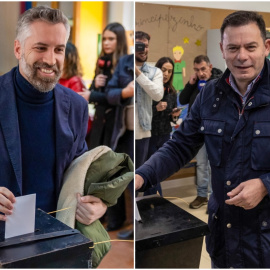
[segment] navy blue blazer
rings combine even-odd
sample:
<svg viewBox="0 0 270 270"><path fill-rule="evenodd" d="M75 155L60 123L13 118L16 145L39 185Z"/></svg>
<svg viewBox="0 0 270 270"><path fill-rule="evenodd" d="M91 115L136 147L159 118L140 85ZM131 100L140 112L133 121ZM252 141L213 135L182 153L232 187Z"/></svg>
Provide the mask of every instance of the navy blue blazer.
<svg viewBox="0 0 270 270"><path fill-rule="evenodd" d="M57 83L54 90L55 102L56 143L56 187L57 199L61 189L63 174L66 169L75 158L87 151L87 146L85 141L88 119L88 106L86 100L73 91ZM20 196L22 193L22 176L21 153L20 134L16 102L16 97L14 84L15 68L0 77L0 185L5 187L12 191L15 196Z"/></svg>

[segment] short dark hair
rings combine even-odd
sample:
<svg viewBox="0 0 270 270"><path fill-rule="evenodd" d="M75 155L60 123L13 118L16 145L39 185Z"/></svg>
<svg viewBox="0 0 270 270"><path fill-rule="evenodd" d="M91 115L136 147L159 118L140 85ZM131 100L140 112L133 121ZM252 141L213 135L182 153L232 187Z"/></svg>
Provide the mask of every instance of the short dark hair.
<svg viewBox="0 0 270 270"><path fill-rule="evenodd" d="M161 58L157 61L155 66L161 69L162 67L165 63L169 63L172 64L173 68L172 75L169 80L168 82L170 90L171 91L176 93L176 91L173 86L172 81L173 83L174 64L173 60L171 58L167 57L163 57Z"/></svg>
<svg viewBox="0 0 270 270"><path fill-rule="evenodd" d="M264 41L266 40L266 31L265 22L262 16L255 12L251 11L236 11L236 12L229 14L224 20L220 30L221 34L221 41L223 41L223 37L225 29L225 28L230 26L235 27L246 25L253 22L257 24L258 28L260 29L261 35Z"/></svg>
<svg viewBox="0 0 270 270"><path fill-rule="evenodd" d="M150 40L150 35L142 31L136 31L135 34L135 39L140 39L138 40L147 39L149 42Z"/></svg>
<svg viewBox="0 0 270 270"><path fill-rule="evenodd" d="M210 60L209 60L208 56L204 55L198 55L200 56L196 56L194 59L193 63L199 64L204 61L208 64L210 64Z"/></svg>

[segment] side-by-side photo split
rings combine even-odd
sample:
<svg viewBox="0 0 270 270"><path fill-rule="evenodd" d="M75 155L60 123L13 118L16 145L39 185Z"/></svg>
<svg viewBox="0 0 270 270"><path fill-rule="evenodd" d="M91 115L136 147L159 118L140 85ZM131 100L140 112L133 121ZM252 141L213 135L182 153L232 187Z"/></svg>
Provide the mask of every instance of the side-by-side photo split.
<svg viewBox="0 0 270 270"><path fill-rule="evenodd" d="M134 230L133 226L134 130L133 119L134 97L134 2L88 2L0 2L0 24L2 36L0 43L1 52L0 71L0 210L0 268L134 268Z"/></svg>
<svg viewBox="0 0 270 270"><path fill-rule="evenodd" d="M0 1L0 268L55 269L61 268L134 269L161 269L270 268L270 31L270 5L264 1L160 1L129 0L121 1Z"/></svg>

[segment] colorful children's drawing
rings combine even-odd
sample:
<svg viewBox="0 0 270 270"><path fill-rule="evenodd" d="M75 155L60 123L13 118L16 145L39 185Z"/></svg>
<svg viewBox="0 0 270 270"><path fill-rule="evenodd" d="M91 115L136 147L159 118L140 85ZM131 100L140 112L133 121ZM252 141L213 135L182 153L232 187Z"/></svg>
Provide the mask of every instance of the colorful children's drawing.
<svg viewBox="0 0 270 270"><path fill-rule="evenodd" d="M183 106L179 101L179 96L181 92L184 88L183 77L187 76L186 75L186 65L185 61L182 60L182 57L184 53L184 50L182 46L176 46L173 48L174 64L174 70L173 85L175 89L177 92L177 106L183 107L182 111L179 117L180 119L184 120L187 114L188 108L188 104ZM173 127L173 131L178 127L176 126L177 127Z"/></svg>
<svg viewBox="0 0 270 270"><path fill-rule="evenodd" d="M173 85L175 89L177 92L182 90L184 88L183 77L187 76L186 75L186 68L185 70L186 65L185 61L184 61L181 59L184 53L184 50L182 46L176 46L173 48L174 64L174 70Z"/></svg>

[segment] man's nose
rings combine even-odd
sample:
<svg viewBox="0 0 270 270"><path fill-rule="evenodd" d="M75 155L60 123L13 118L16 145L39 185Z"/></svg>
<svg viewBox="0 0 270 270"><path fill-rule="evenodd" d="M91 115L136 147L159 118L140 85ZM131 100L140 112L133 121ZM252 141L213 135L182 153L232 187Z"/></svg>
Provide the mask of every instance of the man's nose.
<svg viewBox="0 0 270 270"><path fill-rule="evenodd" d="M237 59L242 62L247 60L248 55L246 49L244 48L240 48L237 56Z"/></svg>
<svg viewBox="0 0 270 270"><path fill-rule="evenodd" d="M56 64L56 59L55 52L53 50L49 50L44 54L43 61L43 62L47 63L47 64L52 66Z"/></svg>
<svg viewBox="0 0 270 270"><path fill-rule="evenodd" d="M201 77L203 75L203 71L201 70L199 70L198 73L198 77Z"/></svg>

